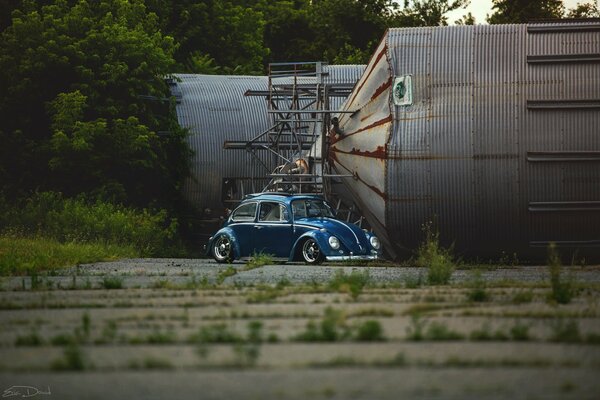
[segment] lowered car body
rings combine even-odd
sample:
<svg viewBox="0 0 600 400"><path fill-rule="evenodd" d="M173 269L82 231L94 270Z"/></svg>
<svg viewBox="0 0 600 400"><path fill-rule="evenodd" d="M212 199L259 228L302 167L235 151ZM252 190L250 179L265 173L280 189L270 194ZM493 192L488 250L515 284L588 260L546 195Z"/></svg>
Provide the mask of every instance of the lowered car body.
<svg viewBox="0 0 600 400"><path fill-rule="evenodd" d="M293 261L302 260L309 264L317 264L325 260L336 261L355 259L372 260L379 258L381 251L381 246L377 237L353 224L336 219L330 206L319 195L293 195L274 193L248 195L229 216L220 230L208 240L207 253L218 262L227 262L261 253Z"/></svg>

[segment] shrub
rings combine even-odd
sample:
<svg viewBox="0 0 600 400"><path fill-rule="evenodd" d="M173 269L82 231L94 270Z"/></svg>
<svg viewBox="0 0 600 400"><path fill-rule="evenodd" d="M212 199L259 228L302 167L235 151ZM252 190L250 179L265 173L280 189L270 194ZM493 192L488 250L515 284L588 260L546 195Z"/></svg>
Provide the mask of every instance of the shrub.
<svg viewBox="0 0 600 400"><path fill-rule="evenodd" d="M198 333L191 336L189 341L200 343L234 343L238 342L242 340L238 335L230 331L226 324L218 324L205 326L201 327Z"/></svg>
<svg viewBox="0 0 600 400"><path fill-rule="evenodd" d="M532 302L533 298L533 292L530 290L526 291L520 291L514 294L512 301L515 304L519 304L528 303Z"/></svg>
<svg viewBox="0 0 600 400"><path fill-rule="evenodd" d="M341 311L332 309L330 306L325 310L325 314L319 325L313 321L308 322L305 331L296 336L296 340L312 342L313 341L334 341L346 339L350 336L350 330L347 326L345 320L345 316Z"/></svg>
<svg viewBox="0 0 600 400"><path fill-rule="evenodd" d="M54 361L51 365L51 369L56 370L63 370L80 371L85 370L87 366L84 356L80 347L75 343L69 343L65 348L63 352L63 357Z"/></svg>
<svg viewBox="0 0 600 400"><path fill-rule="evenodd" d="M451 249L444 249L439 242L439 233L432 230L432 224L429 223L424 226L425 240L418 249L417 256L417 265L428 269L428 282L433 285L444 284L448 284L456 266L453 258Z"/></svg>
<svg viewBox="0 0 600 400"><path fill-rule="evenodd" d="M433 321L429 326L426 333L425 338L427 340L437 341L456 340L460 340L465 339L463 335L448 328L445 324L438 322Z"/></svg>

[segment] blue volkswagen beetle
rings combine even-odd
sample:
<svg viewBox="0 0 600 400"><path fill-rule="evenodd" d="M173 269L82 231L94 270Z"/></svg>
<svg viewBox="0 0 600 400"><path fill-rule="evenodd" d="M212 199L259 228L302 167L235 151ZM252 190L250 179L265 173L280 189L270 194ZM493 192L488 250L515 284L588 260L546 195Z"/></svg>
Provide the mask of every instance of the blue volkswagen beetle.
<svg viewBox="0 0 600 400"><path fill-rule="evenodd" d="M248 195L230 215L222 227L209 241L207 248L207 255L211 255L219 263L230 262L236 259L248 257L255 253L265 253L292 261L302 260L309 264L317 264L325 260L336 261L352 259L373 260L380 256L381 246L377 237L353 224L341 221L335 218L333 210L320 195L297 195L274 193Z"/></svg>

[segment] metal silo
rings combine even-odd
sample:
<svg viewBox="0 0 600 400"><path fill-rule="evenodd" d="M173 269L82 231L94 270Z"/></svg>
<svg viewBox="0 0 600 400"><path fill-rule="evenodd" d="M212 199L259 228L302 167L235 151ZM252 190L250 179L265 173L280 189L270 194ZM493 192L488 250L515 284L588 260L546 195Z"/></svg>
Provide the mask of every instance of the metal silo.
<svg viewBox="0 0 600 400"><path fill-rule="evenodd" d="M194 153L192 161L192 175L186 182L183 190L186 199L204 213L204 219L217 221L227 205L227 190L236 190L239 197L245 193L261 191L260 182L270 180L265 177L265 172L247 151L224 151L224 142L247 142L269 127L268 104L264 97L256 96L246 96L247 92L258 92L268 90L268 76L225 76L190 74L176 74L174 79L170 81L172 94L177 98L176 111L179 124L189 130L188 142ZM323 65L323 80L325 84L353 84L361 77L365 65ZM338 109L345 98L332 98L331 109Z"/></svg>
<svg viewBox="0 0 600 400"><path fill-rule="evenodd" d="M339 116L339 134L331 132L329 160L338 173L354 174L354 178L343 181L372 226L395 255L417 247L422 239L421 224L433 220L445 245L454 244L457 252L472 256L499 257L503 252L529 258L541 257L550 242L585 255L599 256L600 249L600 23L596 21L562 22L524 25L491 25L389 29L342 109L346 113Z"/></svg>

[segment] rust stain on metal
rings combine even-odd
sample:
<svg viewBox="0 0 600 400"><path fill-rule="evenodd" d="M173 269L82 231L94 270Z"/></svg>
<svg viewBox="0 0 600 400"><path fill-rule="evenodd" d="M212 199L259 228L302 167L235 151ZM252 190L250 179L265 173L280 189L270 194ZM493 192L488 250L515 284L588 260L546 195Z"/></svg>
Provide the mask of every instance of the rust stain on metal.
<svg viewBox="0 0 600 400"><path fill-rule="evenodd" d="M347 154L373 158L382 159L382 160L387 158L386 148L383 146L378 146L376 150L372 151L363 151L359 149L353 148L349 151L344 151L336 148L332 148L333 151L336 152Z"/></svg>
<svg viewBox="0 0 600 400"><path fill-rule="evenodd" d="M349 102L346 104L351 104L355 99L357 95L361 92L362 88L365 84L365 83L369 81L369 78L371 74L383 56L386 54L387 50L387 43L383 48L381 52L377 54L377 55L374 62L372 62L371 67L360 86L355 90L353 95Z"/></svg>
<svg viewBox="0 0 600 400"><path fill-rule="evenodd" d="M390 75L390 78L384 83L377 88L371 98L371 101L375 100L378 96L382 94L384 91L390 87L391 87L392 82L392 78Z"/></svg>
<svg viewBox="0 0 600 400"><path fill-rule="evenodd" d="M373 111L372 113L370 113L367 115L361 118L360 121L362 122L371 117L374 113Z"/></svg>
<svg viewBox="0 0 600 400"><path fill-rule="evenodd" d="M392 121L393 118L391 114L386 117L371 124L357 130L353 132L345 133L342 137L338 138L333 137L332 140L331 144L335 144L335 143L355 134L371 129L384 124Z"/></svg>

